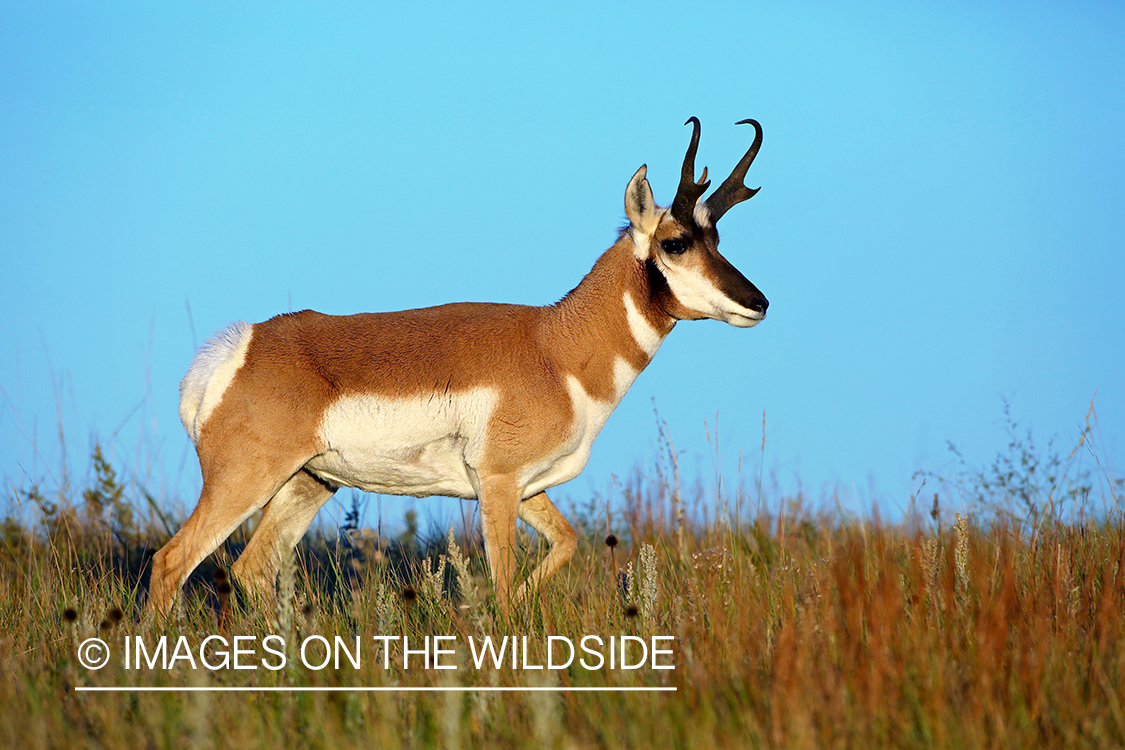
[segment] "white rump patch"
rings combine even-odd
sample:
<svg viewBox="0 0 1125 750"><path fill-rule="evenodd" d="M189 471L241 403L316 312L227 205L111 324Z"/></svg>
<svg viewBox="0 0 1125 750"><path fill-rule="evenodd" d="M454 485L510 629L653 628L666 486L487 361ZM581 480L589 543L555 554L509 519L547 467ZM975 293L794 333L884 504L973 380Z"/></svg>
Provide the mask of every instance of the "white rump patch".
<svg viewBox="0 0 1125 750"><path fill-rule="evenodd" d="M626 291L623 298L626 311L629 328L634 339L645 354L652 358L665 337L655 328L651 324L640 311L633 300L630 293Z"/></svg>
<svg viewBox="0 0 1125 750"><path fill-rule="evenodd" d="M220 402L225 391L244 362L247 349L251 339L253 326L241 321L236 321L208 340L198 351L180 385L180 415L186 431L194 444L198 442L200 431L214 409Z"/></svg>
<svg viewBox="0 0 1125 750"><path fill-rule="evenodd" d="M498 393L492 388L477 388L464 391L398 398L371 394L343 396L327 408L318 433L327 450L306 465L315 475L335 485L354 487L371 492L421 497L436 495L475 499L477 495L467 466L480 466L484 451L489 420L498 399Z"/></svg>

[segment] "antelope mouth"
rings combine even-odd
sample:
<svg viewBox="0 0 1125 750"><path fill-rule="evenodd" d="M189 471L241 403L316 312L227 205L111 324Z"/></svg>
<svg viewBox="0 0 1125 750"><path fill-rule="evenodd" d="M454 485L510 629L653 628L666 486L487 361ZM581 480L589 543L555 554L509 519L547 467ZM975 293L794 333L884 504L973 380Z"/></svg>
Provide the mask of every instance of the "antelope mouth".
<svg viewBox="0 0 1125 750"><path fill-rule="evenodd" d="M724 317L724 322L736 327L743 328L749 328L755 326L766 318L766 313L761 313L753 312L746 314L727 312Z"/></svg>

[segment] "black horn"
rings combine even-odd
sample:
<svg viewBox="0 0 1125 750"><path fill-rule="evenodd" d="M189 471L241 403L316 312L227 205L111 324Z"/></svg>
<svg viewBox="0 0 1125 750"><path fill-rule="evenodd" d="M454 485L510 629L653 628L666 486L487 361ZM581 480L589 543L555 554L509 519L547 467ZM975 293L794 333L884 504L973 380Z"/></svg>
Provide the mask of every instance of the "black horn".
<svg viewBox="0 0 1125 750"><path fill-rule="evenodd" d="M750 124L754 126L756 133L754 140L750 148L734 169L731 174L705 202L711 221L716 222L734 205L753 197L761 188L749 189L744 184L744 179L751 164L755 158L760 148L763 135L761 126L755 119L746 119L736 124Z"/></svg>
<svg viewBox="0 0 1125 750"><path fill-rule="evenodd" d="M691 123L693 127L693 134L683 163L679 187L671 208L672 217L685 226L690 226L696 203L710 185L705 167L699 182L695 182L694 171L694 165L701 129L700 121L694 116L688 119L685 124Z"/></svg>

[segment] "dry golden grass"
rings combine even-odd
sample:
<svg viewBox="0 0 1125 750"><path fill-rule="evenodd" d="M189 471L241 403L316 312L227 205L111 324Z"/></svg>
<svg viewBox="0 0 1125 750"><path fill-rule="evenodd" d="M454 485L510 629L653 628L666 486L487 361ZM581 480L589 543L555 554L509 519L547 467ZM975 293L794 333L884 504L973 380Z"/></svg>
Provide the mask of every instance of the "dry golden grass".
<svg viewBox="0 0 1125 750"><path fill-rule="evenodd" d="M231 561L226 550L189 585L181 619L161 625L143 618L144 565L166 535L161 521L141 531L135 518L122 519L108 464L78 510L64 507L35 528L8 520L0 553L0 745L11 747L524 747L984 747L1112 747L1125 745L1125 528L1115 511L1094 519L1036 521L1034 533L1009 521L904 522L892 524L814 514L794 504L744 523L694 522L668 481L631 480L614 514L577 513L586 535L573 561L532 606L506 620L495 606L476 546L447 546L443 531L425 544L413 536L384 547L355 529L351 546L317 536L303 543L296 564L281 580L282 607L245 606L212 575ZM99 633L118 654L125 636L187 635L194 644L211 634L263 636L271 632L351 637L457 635L463 660L457 670L385 668L366 646L362 667L311 671L291 660L285 670L125 670L119 657L99 672L85 670L76 662L76 644ZM540 647L547 635L675 635L675 671L472 669L463 638L523 634ZM78 692L76 686L190 687L217 686L675 686L675 693L460 693ZM543 554L535 540L527 540L527 558ZM620 543L606 546L607 525Z"/></svg>

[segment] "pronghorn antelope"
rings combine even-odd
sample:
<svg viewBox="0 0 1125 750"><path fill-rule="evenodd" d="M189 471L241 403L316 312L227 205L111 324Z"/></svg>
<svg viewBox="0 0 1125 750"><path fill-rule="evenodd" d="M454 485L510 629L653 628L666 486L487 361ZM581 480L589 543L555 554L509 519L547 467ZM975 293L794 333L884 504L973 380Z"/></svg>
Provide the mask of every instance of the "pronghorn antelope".
<svg viewBox="0 0 1125 750"><path fill-rule="evenodd" d="M181 384L180 416L198 452L204 482L198 505L182 529L154 556L149 607L166 613L189 573L255 511L264 510L259 526L232 569L238 582L252 591L271 593L282 555L290 552L337 488L347 486L378 493L478 499L490 574L501 606L518 601L571 558L577 534L544 493L579 474L606 419L678 321L711 318L750 328L765 318L768 301L718 250L717 221L734 205L755 195L743 180L763 141L757 121L753 144L721 186L706 200L707 169L696 182L694 166L701 125L695 117L677 193L670 208L657 207L643 166L632 176L624 196L628 225L580 283L556 304L539 307L504 304L458 303L400 312L331 316L309 311L281 315L254 325L236 322L200 348ZM549 540L548 554L512 596L517 517Z"/></svg>

